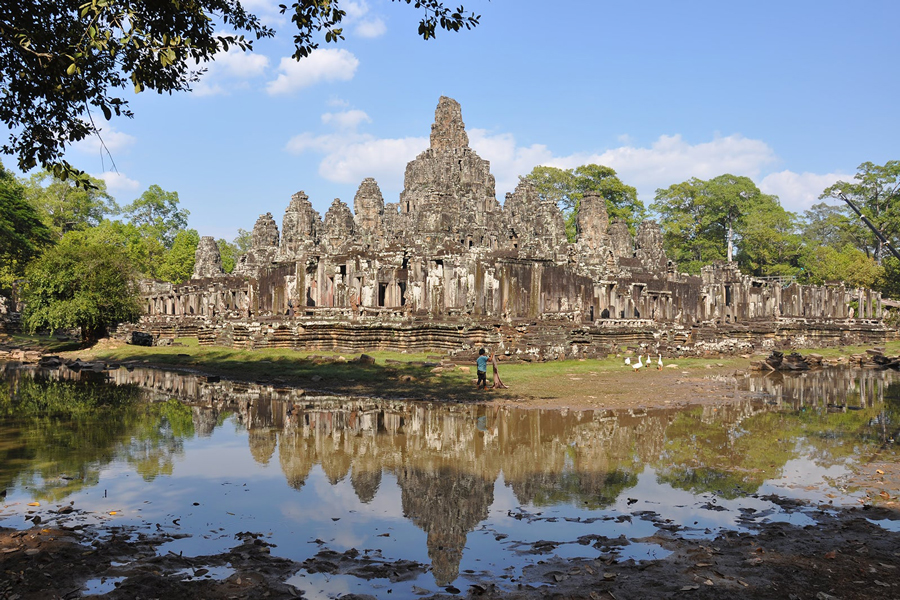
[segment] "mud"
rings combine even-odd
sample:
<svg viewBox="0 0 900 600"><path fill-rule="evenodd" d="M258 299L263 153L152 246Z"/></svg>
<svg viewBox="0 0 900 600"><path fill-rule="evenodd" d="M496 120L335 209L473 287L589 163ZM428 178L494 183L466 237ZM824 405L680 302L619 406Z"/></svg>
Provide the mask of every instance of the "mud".
<svg viewBox="0 0 900 600"><path fill-rule="evenodd" d="M660 533L632 542L657 544L672 554L655 560L619 560L612 551L629 540L591 535L571 540L544 540L520 547L520 552L547 556L524 569L520 578L481 579L477 573L465 574L438 595L421 590L421 598L548 598L623 599L634 598L817 598L897 598L900 594L900 516L896 508L867 506L837 509L829 506L813 507L769 496L787 512L803 510L816 524L801 526L780 522L758 524L747 515L748 532L723 532L712 540L684 537L681 525L657 522ZM68 525L63 522L47 527L36 526L25 530L0 530L0 598L7 600L48 600L88 597L115 599L191 598L220 599L242 598L301 599L301 592L284 582L299 572L351 575L364 580L382 580L377 597L394 597L391 583L411 580L429 569L429 565L410 561L384 561L377 551L350 550L341 554L323 548L313 557L301 563L274 556L263 535L247 532L236 534L234 547L219 555L187 557L172 553L157 555L158 546L175 538L164 531L151 535L129 528ZM560 559L553 552L565 544L588 546L600 551L599 559ZM622 518L659 519L652 511ZM88 596L84 590L89 581L100 594ZM523 515L524 519L540 519L536 515ZM368 597L350 594L344 598Z"/></svg>

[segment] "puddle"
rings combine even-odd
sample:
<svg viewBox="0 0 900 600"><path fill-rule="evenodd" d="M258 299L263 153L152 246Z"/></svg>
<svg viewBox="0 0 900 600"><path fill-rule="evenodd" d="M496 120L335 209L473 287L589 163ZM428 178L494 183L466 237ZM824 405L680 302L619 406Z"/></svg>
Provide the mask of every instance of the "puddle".
<svg viewBox="0 0 900 600"><path fill-rule="evenodd" d="M613 555L618 561L662 561L670 552L644 540L657 536L710 540L725 530L752 534L759 523L815 524L808 511L870 502L862 473L874 456L886 463L899 463L898 449L888 441L900 427L900 384L895 373L845 369L788 377L778 374L740 378L734 384L754 393L754 398L698 408L630 411L560 411L331 397L311 399L294 391L250 384L216 383L170 373L120 369L113 374L119 385L77 383L61 370L42 378L26 371L11 376L8 394L20 412L0 419L0 488L5 489L0 526L29 528L37 516L43 525L98 525L103 536L161 536L156 556L202 557L221 554L243 543L249 531L275 556L302 563L334 553L345 556L341 575L302 570L288 580L310 598L329 598L350 593L412 597L492 581L513 587L526 568L552 556L567 560ZM370 579L345 573L370 561L380 568L404 561L423 566L406 580ZM235 572L218 566L199 575L192 569L177 571L178 576L221 580ZM91 579L87 594L107 594L121 578ZM42 412L28 413L35 404L56 416L48 428ZM899 521L871 521L896 533Z"/></svg>
<svg viewBox="0 0 900 600"><path fill-rule="evenodd" d="M100 577L102 578L92 579L86 582L81 594L85 596L96 595L103 595L112 591L122 582L127 578L124 577Z"/></svg>

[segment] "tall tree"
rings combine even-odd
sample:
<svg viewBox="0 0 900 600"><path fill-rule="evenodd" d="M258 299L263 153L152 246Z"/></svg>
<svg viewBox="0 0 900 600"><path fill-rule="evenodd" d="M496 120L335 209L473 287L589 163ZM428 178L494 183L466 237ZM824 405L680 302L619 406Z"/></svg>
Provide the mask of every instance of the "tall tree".
<svg viewBox="0 0 900 600"><path fill-rule="evenodd" d="M805 211L802 227L803 236L807 245L814 246L826 246L839 250L850 244L855 247L862 248L866 246L870 232L859 219L850 217L848 207L844 205L833 205L822 202L814 205Z"/></svg>
<svg viewBox="0 0 900 600"><path fill-rule="evenodd" d="M200 239L198 232L193 229L186 229L178 232L175 237L172 246L166 254L158 270L158 278L175 283L181 283L190 279L193 273L196 252Z"/></svg>
<svg viewBox="0 0 900 600"><path fill-rule="evenodd" d="M900 161L892 160L880 166L868 161L860 165L854 179L855 183L839 181L825 190L819 198L832 197L842 193L855 204L892 243L897 243L900 232ZM882 242L872 232L866 231L862 250L873 255L876 261L880 264L887 251Z"/></svg>
<svg viewBox="0 0 900 600"><path fill-rule="evenodd" d="M660 215L667 254L675 260L684 271L694 273L699 272L700 267L718 260L729 260L733 258L734 246L738 243L748 224L752 224L768 211L781 209L776 197L763 194L749 178L725 174L707 181L695 178L657 191L655 201L650 207ZM752 214L752 220L746 220Z"/></svg>
<svg viewBox="0 0 900 600"><path fill-rule="evenodd" d="M23 319L27 328L33 332L39 329L59 330L80 327L84 343L94 341L105 334L109 325L138 318L141 312L131 264L123 248L117 244L97 242L89 232L74 231L65 234L59 243L29 265L23 287L24 310Z"/></svg>
<svg viewBox="0 0 900 600"><path fill-rule="evenodd" d="M59 236L67 231L97 226L107 216L118 214L120 209L112 196L107 192L105 181L88 176L89 187L79 186L72 179L62 180L47 171L42 171L31 176L25 188L28 199L37 208L46 224Z"/></svg>
<svg viewBox="0 0 900 600"><path fill-rule="evenodd" d="M594 164L589 164L566 170L553 167L537 166L525 177L533 183L541 198L554 203L564 212L568 241L575 241L575 221L581 199L586 192L596 192L605 198L609 218L620 218L626 222L633 234L640 222L646 215L646 210L642 202L638 199L636 189L623 183L612 168Z"/></svg>
<svg viewBox="0 0 900 600"><path fill-rule="evenodd" d="M100 132L100 115L109 122L114 116L133 116L121 91L133 88L136 93L148 88L161 93L188 90L198 77L195 66L214 60L216 54L232 46L251 51L252 39L273 37L275 32L237 0L196 0L189 2L139 2L60 0L49 2L5 2L0 10L0 120L11 132L1 151L15 156L22 172L39 165L63 180L73 176L83 185L90 185L86 175L62 159L68 145ZM320 34L328 44L345 38L340 25L346 13L339 0L296 0L289 5L281 5L281 12L290 14L294 27L295 59L306 57L319 45ZM433 38L437 30L456 31L477 26L480 16L463 10L444 7L442 0L394 0L414 7L422 13L418 31L425 40ZM235 31L234 36L216 31Z"/></svg>
<svg viewBox="0 0 900 600"><path fill-rule="evenodd" d="M740 240L736 259L743 273L758 276L795 276L801 273L801 259L803 251L803 241L798 232L797 216L785 210L774 196L761 195L758 202L750 207L742 217L740 231Z"/></svg>
<svg viewBox="0 0 900 600"><path fill-rule="evenodd" d="M9 290L14 280L22 276L26 265L52 243L53 237L49 229L45 226L36 210L26 199L24 187L0 163L0 290Z"/></svg>
<svg viewBox="0 0 900 600"><path fill-rule="evenodd" d="M136 226L148 236L156 238L167 249L171 247L178 232L186 228L190 212L186 209L178 209L179 201L178 192L166 192L160 186L153 184L141 196L123 209L124 215L128 217L130 223Z"/></svg>

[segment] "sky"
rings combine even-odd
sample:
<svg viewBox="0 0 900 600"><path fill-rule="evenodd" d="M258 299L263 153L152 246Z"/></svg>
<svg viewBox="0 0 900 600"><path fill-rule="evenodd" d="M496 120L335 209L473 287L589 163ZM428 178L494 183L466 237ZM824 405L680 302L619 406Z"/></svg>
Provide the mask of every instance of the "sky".
<svg viewBox="0 0 900 600"><path fill-rule="evenodd" d="M345 42L323 45L299 63L290 58L293 51L291 23L277 12L278 0L247 0L242 3L278 31L276 38L256 42L252 54L233 49L220 55L189 94L127 93L135 119L118 118L102 126L107 155L95 138L78 143L66 155L70 162L105 181L120 205L129 203L153 184L178 193L182 207L190 211L189 225L201 234L232 240L240 228L250 230L258 216L270 211L279 224L292 194L303 190L323 217L335 197L350 205L361 180L374 176L387 202L398 201L406 164L427 147L437 101L443 94L460 102L472 149L491 163L500 202L537 164L568 168L591 163L611 166L648 206L658 189L695 177L707 179L726 173L749 176L764 192L777 195L786 209L803 214L835 180L850 181L861 163L899 159L900 121L897 117L900 2L885 0L852 2L792 0L743 2L578 0L551 3L544 0L467 0L464 6L482 16L478 28L457 33L440 32L429 42L417 36L419 13L413 6L388 0L343 0Z"/></svg>

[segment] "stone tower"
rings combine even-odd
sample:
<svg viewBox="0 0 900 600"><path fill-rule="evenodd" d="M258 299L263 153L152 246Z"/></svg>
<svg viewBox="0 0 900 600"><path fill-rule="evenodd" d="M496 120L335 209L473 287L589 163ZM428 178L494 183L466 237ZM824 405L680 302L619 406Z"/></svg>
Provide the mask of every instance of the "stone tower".
<svg viewBox="0 0 900 600"><path fill-rule="evenodd" d="M222 276L224 273L221 261L221 257L219 249L215 240L212 236L202 236L195 253L195 263L192 278L196 279Z"/></svg>
<svg viewBox="0 0 900 600"><path fill-rule="evenodd" d="M483 160L469 147L459 103L447 97L440 97L431 131L431 146L407 165L403 191L400 197L400 213L407 215L414 243L432 247L443 245L472 247L482 245L491 237L488 233L499 225L500 207L496 199L495 183L488 161Z"/></svg>

